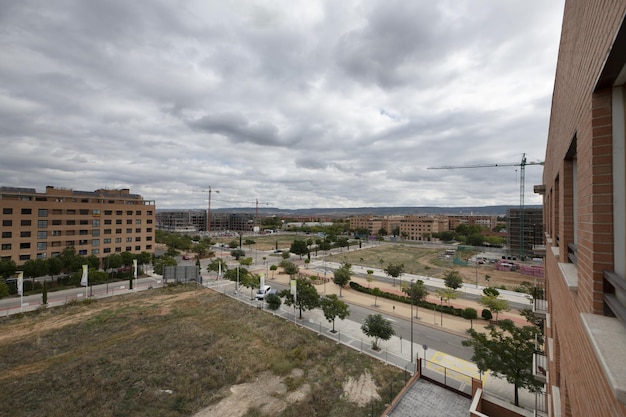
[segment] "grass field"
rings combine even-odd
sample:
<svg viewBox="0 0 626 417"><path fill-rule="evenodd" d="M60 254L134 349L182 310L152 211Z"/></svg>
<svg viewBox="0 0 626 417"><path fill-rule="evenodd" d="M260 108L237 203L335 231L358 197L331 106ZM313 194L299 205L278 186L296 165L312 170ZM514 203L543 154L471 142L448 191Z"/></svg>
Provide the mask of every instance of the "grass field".
<svg viewBox="0 0 626 417"><path fill-rule="evenodd" d="M279 378L286 388L252 404L234 402L223 415L240 416L364 416L373 408L377 414L382 412L392 389L396 394L404 382L404 373L269 314L206 289L172 287L102 300L77 302L63 307L10 317L0 321L0 382L0 416L59 417L84 415L95 416L191 416L228 398L237 384L261 382L270 375ZM347 380L357 380L367 370L383 399L359 405L344 398L343 385ZM271 397L283 401L270 412L264 405Z"/></svg>

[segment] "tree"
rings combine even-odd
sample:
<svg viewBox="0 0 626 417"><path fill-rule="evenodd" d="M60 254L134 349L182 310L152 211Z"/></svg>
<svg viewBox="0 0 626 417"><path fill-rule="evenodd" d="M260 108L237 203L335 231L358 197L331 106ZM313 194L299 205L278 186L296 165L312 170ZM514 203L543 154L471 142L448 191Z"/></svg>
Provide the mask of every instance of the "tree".
<svg viewBox="0 0 626 417"><path fill-rule="evenodd" d="M0 298L3 298L9 295L10 294L10 290L8 285L3 281L0 281Z"/></svg>
<svg viewBox="0 0 626 417"><path fill-rule="evenodd" d="M383 237L387 235L387 230L383 227L381 227L378 231L378 233L377 233L379 237Z"/></svg>
<svg viewBox="0 0 626 417"><path fill-rule="evenodd" d="M294 306L299 309L299 318L302 319L302 312L308 310L314 309L320 305L320 298L318 292L309 279L303 278L298 278L296 281L296 296L294 300L294 296L289 289L284 290L279 293L280 296L285 298L285 304L289 306Z"/></svg>
<svg viewBox="0 0 626 417"><path fill-rule="evenodd" d="M374 338L372 344L372 349L379 350L379 340L388 340L395 334L391 322L383 317L381 314L372 314L367 316L361 328L363 332L366 336Z"/></svg>
<svg viewBox="0 0 626 417"><path fill-rule="evenodd" d="M351 276L351 263L343 262L340 268L339 268L334 271L333 282L339 286L340 292L340 298L342 293L342 288L350 282Z"/></svg>
<svg viewBox="0 0 626 417"><path fill-rule="evenodd" d="M215 272L219 274L220 270L221 271L223 275L228 269L228 267L225 261L221 258L217 258L213 260L208 264L207 268L207 272Z"/></svg>
<svg viewBox="0 0 626 417"><path fill-rule="evenodd" d="M342 320L349 316L349 309L347 304L338 298L336 294L331 294L326 296L321 299L321 307L323 311L325 317L327 321L332 322L332 328L331 332L335 334L335 319L339 318Z"/></svg>
<svg viewBox="0 0 626 417"><path fill-rule="evenodd" d="M5 278L5 279L11 277L15 272L17 268L16 264L13 260L4 258L0 260L0 277Z"/></svg>
<svg viewBox="0 0 626 417"><path fill-rule="evenodd" d="M463 285L463 281L461 276L459 272L455 270L450 270L448 271L447 271L444 278L444 282L445 286L454 290L455 290L462 287Z"/></svg>
<svg viewBox="0 0 626 417"><path fill-rule="evenodd" d="M490 370L495 377L503 377L510 383L514 385L514 393L515 405L519 406L518 388L525 388L532 392L540 392L543 386L541 382L535 380L532 374L532 363L535 350L534 341L538 329L534 326L526 326L518 327L510 320L506 319L501 321L498 326L491 324L487 326L490 334L479 333L472 329L467 330L472 339L461 342L464 346L473 347L474 351L472 360L481 372ZM543 336L537 335L540 339L538 343L543 343Z"/></svg>
<svg viewBox="0 0 626 417"><path fill-rule="evenodd" d="M154 273L159 275L163 275L163 270L165 266L176 266L177 262L175 258L166 256L162 256L164 257L157 258L155 261L154 266Z"/></svg>
<svg viewBox="0 0 626 417"><path fill-rule="evenodd" d="M277 294L273 293L269 294L268 294L265 300L270 310L275 311L279 309L282 303L281 299Z"/></svg>
<svg viewBox="0 0 626 417"><path fill-rule="evenodd" d="M473 328L473 320L477 319L478 315L477 310L471 307L468 307L463 310L462 311L462 317L468 320L470 320L471 328L472 330Z"/></svg>
<svg viewBox="0 0 626 417"><path fill-rule="evenodd" d="M297 240L294 240L290 247L290 252L300 256L300 259L302 259L302 256L307 254L309 251L306 241L299 239L295 239Z"/></svg>
<svg viewBox="0 0 626 417"><path fill-rule="evenodd" d="M496 314L496 322L498 321L498 317L499 313L503 311L507 311L510 309L508 300L502 299L497 297L499 296L487 295L482 295L479 300L479 304L485 307Z"/></svg>
<svg viewBox="0 0 626 417"><path fill-rule="evenodd" d="M239 261L240 265L242 265L249 266L253 264L254 260L252 257L247 257L245 258L240 258Z"/></svg>
<svg viewBox="0 0 626 417"><path fill-rule="evenodd" d="M61 259L57 256L52 257L48 258L47 262L48 266L48 274L52 275L52 276L60 274L60 273L62 269L62 263Z"/></svg>
<svg viewBox="0 0 626 417"><path fill-rule="evenodd" d="M484 287L482 291L484 295L498 297L500 293L498 289L494 287Z"/></svg>
<svg viewBox="0 0 626 417"><path fill-rule="evenodd" d="M380 288L376 287L371 292L371 294L375 296L375 301L374 306L377 306L377 298L382 295L382 290L381 292Z"/></svg>
<svg viewBox="0 0 626 417"><path fill-rule="evenodd" d="M278 266L274 264L272 264L269 268L270 271L272 271L272 274L271 279L274 279L274 274L275 272L278 268Z"/></svg>
<svg viewBox="0 0 626 417"><path fill-rule="evenodd" d="M251 300L255 299L254 298L253 291L254 288L258 288L260 285L260 275L258 274L250 273L246 270L244 268L240 268L240 284L248 288L250 288ZM242 279L241 273L242 275L242 270L246 272Z"/></svg>
<svg viewBox="0 0 626 417"><path fill-rule="evenodd" d="M458 293L454 290L449 288L442 288L436 290L436 294L439 295L437 296L447 303L452 299L456 299L458 297Z"/></svg>
<svg viewBox="0 0 626 417"><path fill-rule="evenodd" d="M241 249L235 249L230 252L230 255L237 260L238 260L246 255L245 251Z"/></svg>
<svg viewBox="0 0 626 417"><path fill-rule="evenodd" d="M418 307L419 303L425 299L429 294L422 280L416 280L418 281L411 282L411 284L402 288L402 291L406 293L410 297L411 301L416 307L416 318L419 318L418 313Z"/></svg>
<svg viewBox="0 0 626 417"><path fill-rule="evenodd" d="M42 304L45 305L47 304L48 300L48 294L47 285L47 281L45 281L43 282L42 299Z"/></svg>
<svg viewBox="0 0 626 417"><path fill-rule="evenodd" d="M296 275L298 274L299 270L298 266L292 262L287 260L282 260L279 265L282 267L284 272L289 275L291 279Z"/></svg>
<svg viewBox="0 0 626 417"><path fill-rule="evenodd" d="M393 282L394 287L395 285L395 279L397 278L404 273L404 264L399 264L395 265L393 264L389 264L385 269L384 267L384 272L389 276L393 277L394 281Z"/></svg>
<svg viewBox="0 0 626 417"><path fill-rule="evenodd" d="M369 288L374 279L373 276L374 271L372 270L367 270L367 275L366 279L368 283L368 288Z"/></svg>

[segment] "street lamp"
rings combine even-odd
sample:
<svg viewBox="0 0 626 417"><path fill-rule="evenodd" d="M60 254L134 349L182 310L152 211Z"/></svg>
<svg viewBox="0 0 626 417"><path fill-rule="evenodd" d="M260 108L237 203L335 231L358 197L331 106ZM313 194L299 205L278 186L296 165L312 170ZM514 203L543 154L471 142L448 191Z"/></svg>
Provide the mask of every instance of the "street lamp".
<svg viewBox="0 0 626 417"><path fill-rule="evenodd" d="M440 310L440 314L441 326L443 326L443 314L442 310L443 306L443 296L440 296L441 305Z"/></svg>
<svg viewBox="0 0 626 417"><path fill-rule="evenodd" d="M409 292L411 304L411 319L410 324L411 338L411 364L413 361L413 297L412 295L413 287L415 280L411 280L411 291Z"/></svg>

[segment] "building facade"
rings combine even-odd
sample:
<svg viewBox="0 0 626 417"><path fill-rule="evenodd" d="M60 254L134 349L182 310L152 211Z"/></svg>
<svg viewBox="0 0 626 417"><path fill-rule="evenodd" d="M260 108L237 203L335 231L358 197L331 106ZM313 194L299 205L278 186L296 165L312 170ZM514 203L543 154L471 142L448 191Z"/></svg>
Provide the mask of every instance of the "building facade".
<svg viewBox="0 0 626 417"><path fill-rule="evenodd" d="M154 201L144 199L139 195L130 193L129 189L113 190L77 191L47 186L45 193L38 193L35 189L25 188L0 187L0 258L13 260L18 266L23 265L28 259L45 259L59 255L66 247L74 247L77 254L85 256L93 255L101 259L113 253L129 252L135 254L143 252L154 253L155 241L155 220L156 210Z"/></svg>
<svg viewBox="0 0 626 417"><path fill-rule="evenodd" d="M533 258L539 256L543 256L545 251L543 229L543 210L540 208L507 209L506 221L507 225L507 246L511 255L519 259Z"/></svg>
<svg viewBox="0 0 626 417"><path fill-rule="evenodd" d="M626 176L625 172L626 102L625 82L626 78L626 0L566 0L554 88L543 177L543 183L535 189L543 194L546 253L545 260L547 304L545 326L546 341L543 374L545 380L550 415L569 417L626 416Z"/></svg>

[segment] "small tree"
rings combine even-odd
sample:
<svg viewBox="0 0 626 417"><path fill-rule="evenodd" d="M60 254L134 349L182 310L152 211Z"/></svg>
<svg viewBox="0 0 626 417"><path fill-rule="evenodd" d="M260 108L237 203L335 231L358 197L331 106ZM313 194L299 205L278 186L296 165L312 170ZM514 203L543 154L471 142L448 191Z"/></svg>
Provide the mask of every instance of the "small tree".
<svg viewBox="0 0 626 417"><path fill-rule="evenodd" d="M240 249L235 249L230 252L230 255L236 259L234 260L238 260L241 258L245 257L246 254L244 250Z"/></svg>
<svg viewBox="0 0 626 417"><path fill-rule="evenodd" d="M267 294L266 301L267 305L270 310L275 311L279 309L282 303L281 299L277 294L273 293L272 293L268 295Z"/></svg>
<svg viewBox="0 0 626 417"><path fill-rule="evenodd" d="M419 318L418 311L418 307L419 303L425 299L429 294L422 280L418 280L402 288L402 291L410 297L412 304L416 306L416 318Z"/></svg>
<svg viewBox="0 0 626 417"><path fill-rule="evenodd" d="M289 289L284 290L280 292L280 296L285 298L285 304L289 306L295 305L299 310L299 318L302 319L302 310L310 310L319 306L320 302L320 298L318 292L309 279L301 278L296 279L296 296L294 300L294 296Z"/></svg>
<svg viewBox="0 0 626 417"><path fill-rule="evenodd" d="M290 252L300 256L300 259L302 259L302 256L307 254L309 251L306 241L298 239L297 239L292 242L290 249Z"/></svg>
<svg viewBox="0 0 626 417"><path fill-rule="evenodd" d="M395 287L395 279L397 278L404 273L404 264L399 264L395 265L393 264L389 264L385 269L384 267L384 272L389 276L393 277L393 284Z"/></svg>
<svg viewBox="0 0 626 417"><path fill-rule="evenodd" d="M47 285L47 281L45 281L43 282L42 299L42 303L43 305L47 305L48 301L48 294Z"/></svg>
<svg viewBox="0 0 626 417"><path fill-rule="evenodd" d="M335 319L338 318L342 320L349 316L349 311L348 304L342 301L335 294L331 294L326 296L321 299L321 306L325 317L327 321L332 322L332 328L331 332L335 334Z"/></svg>
<svg viewBox="0 0 626 417"><path fill-rule="evenodd" d="M473 329L473 320L477 319L478 317L477 310L471 307L466 307L462 312L462 317L468 320L470 320L471 329Z"/></svg>
<svg viewBox="0 0 626 417"><path fill-rule="evenodd" d="M374 280L373 275L374 271L372 270L367 270L367 275L366 279L368 283L368 288L370 288L371 284L373 281Z"/></svg>
<svg viewBox="0 0 626 417"><path fill-rule="evenodd" d="M278 266L274 264L272 264L269 268L270 271L272 271L271 279L274 279L274 274L275 272L278 268Z"/></svg>
<svg viewBox="0 0 626 417"><path fill-rule="evenodd" d="M376 350L380 350L379 343L380 340L388 340L395 334L391 322L383 317L381 314L373 314L367 316L361 328L365 335L373 338L372 349Z"/></svg>
<svg viewBox="0 0 626 417"><path fill-rule="evenodd" d="M371 294L375 296L375 301L374 306L377 307L377 298L382 295L382 290L381 292L380 288L376 287L371 292Z"/></svg>
<svg viewBox="0 0 626 417"><path fill-rule="evenodd" d="M496 297L498 296L488 295L482 295L479 300L479 304L485 307L496 314L496 322L498 321L498 317L499 313L503 311L507 311L510 309L508 300L503 299Z"/></svg>
<svg viewBox="0 0 626 417"><path fill-rule="evenodd" d="M207 272L214 272L218 273L221 271L223 275L228 269L228 267L225 261L221 258L215 258L217 259L213 259L208 265L207 268Z"/></svg>
<svg viewBox="0 0 626 417"><path fill-rule="evenodd" d="M490 310L488 309L483 309L481 313L481 317L485 320L490 321L493 317L493 316Z"/></svg>
<svg viewBox="0 0 626 417"><path fill-rule="evenodd" d="M462 287L463 285L463 281L461 276L459 272L455 270L450 270L448 271L447 271L444 278L444 282L445 286L454 290L455 290Z"/></svg>
<svg viewBox="0 0 626 417"><path fill-rule="evenodd" d="M351 264L347 263L348 262L343 262L341 267L334 271L333 282L339 286L340 292L339 296L341 297L342 292L342 288L350 282L351 276Z"/></svg>
<svg viewBox="0 0 626 417"><path fill-rule="evenodd" d="M490 370L495 377L504 377L509 383L514 385L514 405L519 406L518 388L525 388L532 392L540 392L543 386L541 382L535 380L532 374L532 363L535 350L534 342L537 331L536 326L528 326L518 327L509 319L500 321L497 327L493 325L488 325L489 334L479 333L472 329L468 330L471 339L462 342L464 346L473 347L474 351L472 360L481 372ZM539 336L539 342L543 344L543 337Z"/></svg>
<svg viewBox="0 0 626 417"><path fill-rule="evenodd" d="M292 278L296 275L298 274L299 270L298 266L293 263L293 262L285 260L282 260L280 264L286 274L287 274Z"/></svg>

